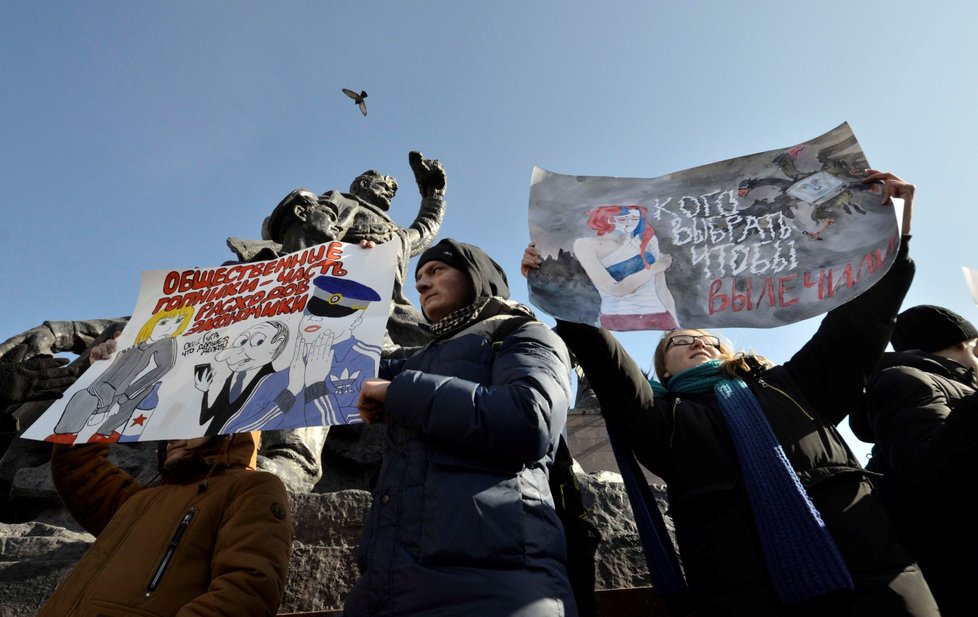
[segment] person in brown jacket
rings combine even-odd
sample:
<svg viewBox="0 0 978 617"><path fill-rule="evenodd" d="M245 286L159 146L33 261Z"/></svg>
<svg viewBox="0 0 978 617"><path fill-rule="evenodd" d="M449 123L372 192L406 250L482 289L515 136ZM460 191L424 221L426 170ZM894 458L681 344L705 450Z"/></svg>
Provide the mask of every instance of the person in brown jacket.
<svg viewBox="0 0 978 617"><path fill-rule="evenodd" d="M284 594L293 530L287 492L278 476L255 470L259 433L245 433L165 442L160 447L160 485L146 487L107 460L110 444L55 445L51 470L58 491L71 515L97 539L39 612L39 617L154 616L275 616Z"/></svg>

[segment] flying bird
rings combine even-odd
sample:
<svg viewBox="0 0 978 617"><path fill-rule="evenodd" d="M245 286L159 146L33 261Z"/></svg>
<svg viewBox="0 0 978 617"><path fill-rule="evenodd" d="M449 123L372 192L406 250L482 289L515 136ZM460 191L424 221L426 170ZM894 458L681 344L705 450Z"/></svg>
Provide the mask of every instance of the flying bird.
<svg viewBox="0 0 978 617"><path fill-rule="evenodd" d="M358 94L350 89L344 88L341 90L349 97L354 100L363 115L367 116L367 108L364 99L368 96L366 91L362 91Z"/></svg>

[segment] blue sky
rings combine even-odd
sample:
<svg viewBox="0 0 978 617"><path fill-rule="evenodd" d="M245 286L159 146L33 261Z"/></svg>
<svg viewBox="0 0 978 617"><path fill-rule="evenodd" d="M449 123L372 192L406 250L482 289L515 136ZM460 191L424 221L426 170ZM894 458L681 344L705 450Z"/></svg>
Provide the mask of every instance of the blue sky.
<svg viewBox="0 0 978 617"><path fill-rule="evenodd" d="M527 300L517 264L526 242L529 181L533 165L566 174L648 177L805 141L848 120L872 166L893 171L918 186L912 252L919 269L906 304L940 303L978 321L959 266L976 267L972 155L978 131L975 115L978 5L968 2L601 2L417 2L14 2L5 4L0 27L0 181L3 339L46 321L129 315L143 270L216 265L232 256L224 244L227 236L259 237L261 221L292 188L345 189L353 177L372 167L401 179L391 214L402 224L410 223L419 203L406 157L412 148L442 160L447 170L449 210L440 234L484 246L511 274L515 299ZM814 332L818 319L774 330L727 330L729 339L778 360L785 360ZM656 333L631 333L620 337L641 365L648 367ZM368 91L369 116L362 117L342 87ZM851 442L861 457L867 447Z"/></svg>

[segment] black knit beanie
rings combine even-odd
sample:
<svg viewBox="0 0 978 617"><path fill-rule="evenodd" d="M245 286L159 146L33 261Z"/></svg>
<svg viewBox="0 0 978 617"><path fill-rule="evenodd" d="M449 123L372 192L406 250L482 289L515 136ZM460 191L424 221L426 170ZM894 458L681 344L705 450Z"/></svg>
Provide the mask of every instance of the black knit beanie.
<svg viewBox="0 0 978 617"><path fill-rule="evenodd" d="M465 258L458 242L451 239L443 239L422 253L417 262L415 270L416 275L423 265L431 261L440 261L452 267L463 271L467 273L471 268L470 264Z"/></svg>
<svg viewBox="0 0 978 617"><path fill-rule="evenodd" d="M932 305L919 305L908 309L899 314L891 337L891 342L896 352L918 349L925 352L932 353L971 339L978 338L978 330L967 320L949 309Z"/></svg>

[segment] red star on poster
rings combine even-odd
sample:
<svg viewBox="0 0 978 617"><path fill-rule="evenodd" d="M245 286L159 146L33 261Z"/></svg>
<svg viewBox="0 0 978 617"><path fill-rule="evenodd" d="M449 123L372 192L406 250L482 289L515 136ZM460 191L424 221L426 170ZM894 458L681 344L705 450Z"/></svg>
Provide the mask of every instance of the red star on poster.
<svg viewBox="0 0 978 617"><path fill-rule="evenodd" d="M144 423L147 418L145 415L141 414L141 415L133 419L132 424L132 426L143 426Z"/></svg>

